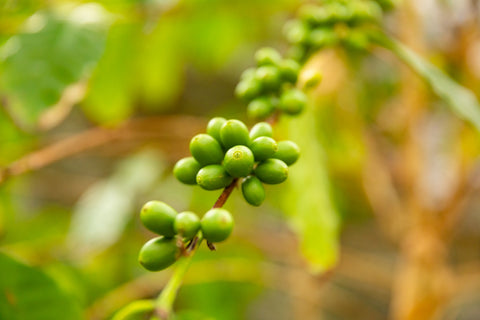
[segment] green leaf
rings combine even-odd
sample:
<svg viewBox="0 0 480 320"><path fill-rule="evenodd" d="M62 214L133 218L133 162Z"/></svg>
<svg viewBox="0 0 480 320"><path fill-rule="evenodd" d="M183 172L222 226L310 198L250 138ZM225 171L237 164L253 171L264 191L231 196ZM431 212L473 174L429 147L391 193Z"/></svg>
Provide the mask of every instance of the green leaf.
<svg viewBox="0 0 480 320"><path fill-rule="evenodd" d="M61 100L64 90L86 78L101 55L104 45L103 26L87 19L86 15L93 15L102 8L90 5L84 5L73 10L69 16L62 18L51 13L37 13L27 21L24 32L10 38L0 50L0 82L2 94L6 97L9 112L21 125L30 130L36 128L43 115L50 109L54 107L61 109L62 118L67 114L73 104L83 97L82 90L77 87L69 97L65 97Z"/></svg>
<svg viewBox="0 0 480 320"><path fill-rule="evenodd" d="M83 110L89 118L99 123L106 124L112 124L117 123L129 117L133 111L134 105L135 93L133 89L134 85L138 80L135 76L135 69L137 57L137 47L142 36L140 24L132 23L118 23L111 27L107 38L105 51L100 60L91 78L87 95L84 102L81 106Z"/></svg>
<svg viewBox="0 0 480 320"><path fill-rule="evenodd" d="M289 138L297 143L301 150L301 155L297 163L290 167L284 204L285 213L292 228L300 239L300 249L309 264L312 273L321 273L329 270L337 263L339 247L339 214L331 201L330 189L325 160L324 151L316 138L316 118L310 107L301 117L289 121L288 128Z"/></svg>
<svg viewBox="0 0 480 320"><path fill-rule="evenodd" d="M480 131L480 105L476 97L473 92L457 83L453 80L441 70L429 62L422 58L410 49L398 41L392 39L385 35L380 35L375 39L377 43L393 52L398 57L428 82L434 92L448 104L457 116L471 123Z"/></svg>
<svg viewBox="0 0 480 320"><path fill-rule="evenodd" d="M80 309L71 298L59 289L53 280L37 269L27 266L16 261L4 254L0 253L0 296L0 319L19 320L57 320L71 319L69 320L81 319L81 314Z"/></svg>

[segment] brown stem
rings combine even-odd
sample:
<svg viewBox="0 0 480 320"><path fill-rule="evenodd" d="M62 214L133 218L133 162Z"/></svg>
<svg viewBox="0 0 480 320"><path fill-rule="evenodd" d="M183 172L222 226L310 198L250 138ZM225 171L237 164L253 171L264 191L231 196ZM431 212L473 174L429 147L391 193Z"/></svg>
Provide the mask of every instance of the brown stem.
<svg viewBox="0 0 480 320"><path fill-rule="evenodd" d="M238 178L235 178L230 185L225 188L222 193L219 197L215 203L212 208L219 208L223 207L223 206L227 200L237 184Z"/></svg>
<svg viewBox="0 0 480 320"><path fill-rule="evenodd" d="M129 121L115 129L99 128L94 128L78 133L33 152L26 155L0 170L0 185L9 178L42 168L56 162L91 149L117 141L141 139L183 137L188 138L195 132L199 131L203 123L202 119L183 116L163 116L158 118L136 119ZM189 127L189 131L184 129Z"/></svg>

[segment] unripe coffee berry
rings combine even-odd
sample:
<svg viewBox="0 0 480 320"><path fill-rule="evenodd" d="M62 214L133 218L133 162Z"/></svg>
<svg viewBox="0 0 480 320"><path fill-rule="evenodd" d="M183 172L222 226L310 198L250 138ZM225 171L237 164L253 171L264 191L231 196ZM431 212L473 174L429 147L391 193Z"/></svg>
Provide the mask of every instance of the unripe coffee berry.
<svg viewBox="0 0 480 320"><path fill-rule="evenodd" d="M237 85L235 89L235 95L239 98L246 101L249 101L259 96L262 90L262 85L260 81L255 77L251 77L253 78L247 78L240 81Z"/></svg>
<svg viewBox="0 0 480 320"><path fill-rule="evenodd" d="M225 168L221 165L209 165L202 168L198 173L196 179L198 185L204 189L209 190L214 190L223 188L229 185L234 179L226 172Z"/></svg>
<svg viewBox="0 0 480 320"><path fill-rule="evenodd" d="M267 184L277 184L281 183L287 179L288 175L288 166L282 161L278 159L274 159L270 158L260 163L255 169L255 175L263 182Z"/></svg>
<svg viewBox="0 0 480 320"><path fill-rule="evenodd" d="M268 47L264 47L256 51L255 55L255 59L256 61L258 66L272 65L276 65L280 63L282 59L281 56L278 51L272 48Z"/></svg>
<svg viewBox="0 0 480 320"><path fill-rule="evenodd" d="M200 228L200 220L198 216L192 212L186 211L178 214L175 219L174 224L174 229L176 233L188 240L192 239L196 235Z"/></svg>
<svg viewBox="0 0 480 320"><path fill-rule="evenodd" d="M261 83L261 87L267 91L274 91L278 89L281 83L280 78L280 73L278 68L274 66L262 66L257 69L256 72L255 78Z"/></svg>
<svg viewBox="0 0 480 320"><path fill-rule="evenodd" d="M254 156L255 161L260 161L265 160L273 156L276 152L278 148L275 140L269 137L258 137L251 143L250 148Z"/></svg>
<svg viewBox="0 0 480 320"><path fill-rule="evenodd" d="M273 98L267 97L259 97L249 102L247 109L247 114L250 118L259 119L265 119L269 117L275 110L275 103L274 105L275 100Z"/></svg>
<svg viewBox="0 0 480 320"><path fill-rule="evenodd" d="M223 125L227 120L225 118L219 117L215 117L210 120L207 125L207 134L215 138L221 145L220 130Z"/></svg>
<svg viewBox="0 0 480 320"><path fill-rule="evenodd" d="M256 70L256 68L252 67L250 67L243 71L240 77L240 81L241 80L251 79L254 78Z"/></svg>
<svg viewBox="0 0 480 320"><path fill-rule="evenodd" d="M248 129L244 123L238 120L228 120L221 126L220 134L223 146L227 149L231 148L231 147L239 145L243 145L248 146L250 142L249 133ZM223 154L222 157L223 160Z"/></svg>
<svg viewBox="0 0 480 320"><path fill-rule="evenodd" d="M196 176L201 167L200 163L199 163L192 157L188 157L180 160L175 164L173 171L174 176L182 183L192 185L196 184Z"/></svg>
<svg viewBox="0 0 480 320"><path fill-rule="evenodd" d="M219 208L215 208L210 210L205 214L201 220L201 229L204 237L207 241L212 242L220 242L226 240L232 232L234 224L233 218L227 210Z"/></svg>
<svg viewBox="0 0 480 320"><path fill-rule="evenodd" d="M282 61L279 66L280 75L283 80L287 82L294 83L296 83L301 67L299 63L292 59L287 59L283 61Z"/></svg>
<svg viewBox="0 0 480 320"><path fill-rule="evenodd" d="M296 162L298 159L300 155L300 149L297 144L292 141L281 141L277 143L278 147L278 149L274 155L273 154L273 158L279 159L289 166Z"/></svg>
<svg viewBox="0 0 480 320"><path fill-rule="evenodd" d="M259 137L273 137L273 131L272 127L269 123L265 122L259 122L252 127L249 134L252 141Z"/></svg>
<svg viewBox="0 0 480 320"><path fill-rule="evenodd" d="M263 202L265 198L265 190L263 185L261 181L257 177L253 176L248 176L242 183L242 193L246 201L250 204L254 206L260 206Z"/></svg>
<svg viewBox="0 0 480 320"><path fill-rule="evenodd" d="M228 173L233 177L245 177L251 173L253 169L254 161L254 156L252 152L248 147L244 146L235 146L230 148L225 155L223 165Z"/></svg>
<svg viewBox="0 0 480 320"><path fill-rule="evenodd" d="M203 166L211 164L219 164L223 160L224 154L220 144L217 140L211 136L206 134L198 134L191 139L190 146L190 151L193 157Z"/></svg>
<svg viewBox="0 0 480 320"><path fill-rule="evenodd" d="M279 109L288 114L292 115L296 115L302 112L305 107L307 103L307 97L301 90L294 88L283 91L279 103Z"/></svg>
<svg viewBox="0 0 480 320"><path fill-rule="evenodd" d="M150 271L159 271L164 269L168 267L173 264L176 260L180 252L177 246L174 238L157 237L152 239L143 245L139 253L139 257L138 258L141 265L146 269Z"/></svg>
<svg viewBox="0 0 480 320"><path fill-rule="evenodd" d="M174 221L177 214L176 210L171 207L167 204L163 202L159 201L149 201L141 208L140 218L144 226L151 231L163 236L168 237L173 237L175 233L173 226Z"/></svg>

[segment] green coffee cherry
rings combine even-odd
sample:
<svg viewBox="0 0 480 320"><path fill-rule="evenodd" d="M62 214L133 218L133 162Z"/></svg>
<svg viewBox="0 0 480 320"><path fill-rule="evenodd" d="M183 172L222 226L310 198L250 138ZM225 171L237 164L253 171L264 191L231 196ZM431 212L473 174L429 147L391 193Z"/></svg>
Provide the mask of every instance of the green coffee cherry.
<svg viewBox="0 0 480 320"><path fill-rule="evenodd" d="M225 155L223 165L230 176L235 177L245 177L251 173L253 169L254 161L254 156L252 152L248 147L242 146L235 146L230 148Z"/></svg>
<svg viewBox="0 0 480 320"><path fill-rule="evenodd" d="M322 48L326 46L330 46L336 43L338 39L336 33L332 29L328 28L321 28L313 30L310 34L308 41L314 48Z"/></svg>
<svg viewBox="0 0 480 320"><path fill-rule="evenodd" d="M280 75L282 79L283 80L287 82L294 83L296 83L301 67L299 63L294 60L290 59L285 59L287 60L282 61L279 66Z"/></svg>
<svg viewBox="0 0 480 320"><path fill-rule="evenodd" d="M273 131L272 127L269 123L265 122L259 122L252 127L250 131L250 138L252 141L257 138L262 136L267 137L273 137Z"/></svg>
<svg viewBox="0 0 480 320"><path fill-rule="evenodd" d="M330 14L329 17L329 21L334 23L339 22L348 22L352 17L353 12L352 11L349 7L344 4L333 2L328 6L328 10Z"/></svg>
<svg viewBox="0 0 480 320"><path fill-rule="evenodd" d="M265 198L265 190L261 181L257 177L253 176L248 176L242 183L242 193L246 201L250 204L254 206L260 206L263 202Z"/></svg>
<svg viewBox="0 0 480 320"><path fill-rule="evenodd" d="M271 157L276 153L278 148L275 140L269 137L258 137L251 143L250 148L254 156L255 161L260 161L265 160Z"/></svg>
<svg viewBox="0 0 480 320"><path fill-rule="evenodd" d="M252 78L247 78L240 81L237 85L235 89L235 94L237 97L246 101L249 101L259 96L262 90L262 86L260 81L255 77L250 77Z"/></svg>
<svg viewBox="0 0 480 320"><path fill-rule="evenodd" d="M287 179L288 175L288 166L282 161L278 159L274 159L270 158L262 162L261 161L254 171L256 176L263 182L267 184L277 184L281 183Z"/></svg>
<svg viewBox="0 0 480 320"><path fill-rule="evenodd" d="M231 215L227 210L219 208L215 208L210 210L205 214L201 220L201 229L204 237L207 241L212 242L219 242L223 241L227 239L231 233L233 229L234 223L233 219Z"/></svg>
<svg viewBox="0 0 480 320"><path fill-rule="evenodd" d="M243 71L240 77L240 81L241 80L251 79L255 77L256 68L250 67L252 68L247 68L247 69Z"/></svg>
<svg viewBox="0 0 480 320"><path fill-rule="evenodd" d="M220 130L220 134L223 146L227 149L231 148L231 147L239 145L243 145L248 146L250 141L248 129L244 123L238 120L229 120L223 124Z"/></svg>
<svg viewBox="0 0 480 320"><path fill-rule="evenodd" d="M274 105L275 100L273 98L269 97L258 97L250 102L248 105L247 109L247 113L250 118L259 119L264 119L269 117L275 110L275 103Z"/></svg>
<svg viewBox="0 0 480 320"><path fill-rule="evenodd" d="M219 117L215 117L210 120L207 125L207 134L215 138L221 145L220 130L223 124L227 121L225 118Z"/></svg>
<svg viewBox="0 0 480 320"><path fill-rule="evenodd" d="M167 204L163 202L159 201L149 201L141 208L140 218L145 227L151 231L163 236L168 237L173 237L175 233L173 226L174 221L177 214L176 210L175 210Z"/></svg>
<svg viewBox="0 0 480 320"><path fill-rule="evenodd" d="M281 141L277 143L278 147L278 149L274 155L272 157L281 160L286 164L289 166L296 162L298 159L300 155L300 149L297 144L292 141Z"/></svg>
<svg viewBox="0 0 480 320"><path fill-rule="evenodd" d="M292 59L299 62L304 62L308 56L309 52L309 48L303 45L293 45L288 51L287 56Z"/></svg>
<svg viewBox="0 0 480 320"><path fill-rule="evenodd" d="M221 146L217 140L211 136L206 134L198 134L191 139L190 146L190 151L193 157L203 166L211 164L219 164L223 160L224 154Z"/></svg>
<svg viewBox="0 0 480 320"><path fill-rule="evenodd" d="M209 165L202 168L198 173L196 179L198 185L207 190L214 190L223 188L229 185L234 179L226 172L225 168L221 165Z"/></svg>
<svg viewBox="0 0 480 320"><path fill-rule="evenodd" d="M256 72L255 77L261 84L262 88L266 90L267 91L273 91L277 90L280 86L281 82L279 69L275 66L262 66L258 68L257 68Z"/></svg>
<svg viewBox="0 0 480 320"><path fill-rule="evenodd" d="M159 271L164 269L168 267L174 263L179 255L180 251L176 244L176 240L172 238L158 237L152 239L144 244L139 253L139 257L138 258L141 265L146 269L150 271Z"/></svg>
<svg viewBox="0 0 480 320"><path fill-rule="evenodd" d="M290 88L292 89L285 90L282 94L278 105L279 109L288 114L292 115L296 115L302 112L305 107L307 103L307 96L301 90L294 88Z"/></svg>
<svg viewBox="0 0 480 320"><path fill-rule="evenodd" d="M173 171L174 176L181 182L185 184L194 185L196 184L196 176L198 172L201 168L201 165L192 157L188 157L180 160L175 164Z"/></svg>
<svg viewBox="0 0 480 320"><path fill-rule="evenodd" d="M264 47L256 51L255 55L255 59L257 63L257 66L274 65L275 65L279 64L282 59L281 56L278 51L272 48L268 47Z"/></svg>
<svg viewBox="0 0 480 320"><path fill-rule="evenodd" d="M303 5L300 9L298 14L301 20L312 26L316 26L318 25L325 24L327 21L329 17L329 13L328 13L326 8L324 7L320 7L317 5L310 5L306 4L308 5Z"/></svg>
<svg viewBox="0 0 480 320"><path fill-rule="evenodd" d="M192 212L186 211L178 214L175 218L174 224L174 228L175 232L183 237L188 240L192 239L196 235L200 228L200 220L198 216Z"/></svg>
<svg viewBox="0 0 480 320"><path fill-rule="evenodd" d="M296 44L302 44L307 43L309 36L310 30L308 26L299 20L291 20L285 24L284 31L284 33L289 43Z"/></svg>

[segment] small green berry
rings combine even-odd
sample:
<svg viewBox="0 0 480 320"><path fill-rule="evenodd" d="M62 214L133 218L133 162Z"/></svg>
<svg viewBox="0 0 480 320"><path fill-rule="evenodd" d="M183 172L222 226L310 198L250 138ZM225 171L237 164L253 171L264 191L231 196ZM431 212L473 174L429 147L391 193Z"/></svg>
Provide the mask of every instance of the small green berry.
<svg viewBox="0 0 480 320"><path fill-rule="evenodd" d="M273 156L273 158L279 159L289 166L296 162L298 159L300 155L300 149L297 144L292 141L281 141L277 143L278 147L278 149L276 152Z"/></svg>
<svg viewBox="0 0 480 320"><path fill-rule="evenodd" d="M257 177L253 176L248 176L242 183L242 193L246 201L250 204L254 206L260 206L263 202L265 198L265 190L261 181Z"/></svg>
<svg viewBox="0 0 480 320"><path fill-rule="evenodd" d="M227 120L223 125L220 130L220 134L223 146L227 149L237 145L243 145L248 146L250 141L248 129L246 125L242 122L238 120Z"/></svg>
<svg viewBox="0 0 480 320"><path fill-rule="evenodd" d="M278 159L274 159L270 158L262 162L261 161L254 171L256 176L263 182L267 184L277 184L281 183L287 179L288 175L288 166L282 161Z"/></svg>
<svg viewBox="0 0 480 320"><path fill-rule="evenodd" d="M307 42L309 36L310 30L308 26L299 20L291 20L286 23L284 29L284 33L286 37L288 42L294 44L303 44Z"/></svg>
<svg viewBox="0 0 480 320"><path fill-rule="evenodd" d="M279 69L275 66L262 66L258 68L257 68L255 76L257 80L261 83L262 88L263 88L268 91L273 91L277 90L280 86L281 83L280 78L280 74Z"/></svg>
<svg viewBox="0 0 480 320"><path fill-rule="evenodd" d="M275 65L279 64L282 59L280 53L276 50L267 46L256 51L255 55L255 59L257 63L257 66L274 65Z"/></svg>
<svg viewBox="0 0 480 320"><path fill-rule="evenodd" d="M255 161L260 161L265 160L273 156L276 152L278 148L275 140L269 137L258 137L251 143L250 148L254 156Z"/></svg>
<svg viewBox="0 0 480 320"><path fill-rule="evenodd" d="M308 56L309 52L309 47L308 47L304 45L293 45L288 51L287 56L293 60L300 62L304 62Z"/></svg>
<svg viewBox="0 0 480 320"><path fill-rule="evenodd" d="M200 163L199 163L192 157L188 157L180 160L176 163L173 169L173 173L176 178L181 182L185 184L194 185L196 184L196 176L201 167Z"/></svg>
<svg viewBox="0 0 480 320"><path fill-rule="evenodd" d="M172 207L165 203L160 201L149 201L141 208L140 218L145 227L151 231L163 236L168 237L173 237L175 233L173 226L174 220L177 213Z"/></svg>
<svg viewBox="0 0 480 320"><path fill-rule="evenodd" d="M224 154L221 146L217 140L211 136L206 134L198 134L191 139L190 146L190 151L193 157L203 166L211 164L219 164L223 160Z"/></svg>
<svg viewBox="0 0 480 320"><path fill-rule="evenodd" d="M310 5L306 4L308 5L303 5L300 9L298 14L302 21L303 21L309 25L312 26L320 25L325 23L328 19L329 15L325 7L320 7L317 5Z"/></svg>
<svg viewBox="0 0 480 320"><path fill-rule="evenodd" d="M158 237L150 240L144 244L139 253L139 257L138 258L141 265L146 269L150 271L159 271L164 269L168 267L174 263L180 253L180 251L176 244L176 240L172 238Z"/></svg>
<svg viewBox="0 0 480 320"><path fill-rule="evenodd" d="M252 127L250 131L250 138L252 141L259 137L273 137L273 131L272 127L269 123L265 122L259 122Z"/></svg>
<svg viewBox="0 0 480 320"><path fill-rule="evenodd" d="M305 107L307 103L307 96L301 90L294 88L290 88L292 89L285 90L282 94L278 105L279 109L288 114L292 115L296 115L302 112Z"/></svg>
<svg viewBox="0 0 480 320"><path fill-rule="evenodd" d="M323 48L323 47L332 45L336 43L338 39L336 34L332 29L328 28L320 28L312 31L309 36L309 44L310 44L315 48Z"/></svg>
<svg viewBox="0 0 480 320"><path fill-rule="evenodd" d="M189 211L179 213L175 218L174 225L175 232L188 240L192 239L196 235L200 228L200 220L198 216L194 213Z"/></svg>
<svg viewBox="0 0 480 320"><path fill-rule="evenodd" d="M234 179L226 172L225 168L221 165L209 165L202 168L198 173L196 179L198 185L204 189L209 190L214 190L223 188L229 185Z"/></svg>
<svg viewBox="0 0 480 320"><path fill-rule="evenodd" d="M225 169L231 176L236 177L245 177L251 173L253 169L254 161L254 156L252 152L248 147L239 145L241 146L235 146L231 148L226 152L224 160L223 165Z"/></svg>
<svg viewBox="0 0 480 320"><path fill-rule="evenodd" d="M220 130L223 124L227 121L225 118L219 117L215 117L210 120L207 125L207 134L215 138L221 145Z"/></svg>
<svg viewBox="0 0 480 320"><path fill-rule="evenodd" d="M201 220L201 229L204 237L207 241L212 242L220 242L226 240L232 232L234 224L233 218L227 210L219 208L215 208L210 210L205 214Z"/></svg>
<svg viewBox="0 0 480 320"><path fill-rule="evenodd" d="M296 83L301 68L300 64L296 61L292 59L286 59L281 62L279 66L280 74L281 77L284 81L292 83Z"/></svg>
<svg viewBox="0 0 480 320"><path fill-rule="evenodd" d="M262 88L261 82L255 77L251 77L253 78L247 78L240 81L237 85L235 89L235 94L237 97L246 101L249 101L257 97L261 94Z"/></svg>
<svg viewBox="0 0 480 320"><path fill-rule="evenodd" d="M247 113L250 118L259 119L264 119L269 117L275 110L275 108L274 99L269 97L258 97L250 102L248 105L247 109Z"/></svg>
<svg viewBox="0 0 480 320"><path fill-rule="evenodd" d="M252 67L250 67L243 71L240 77L240 80L246 80L254 78L256 70L256 68Z"/></svg>

